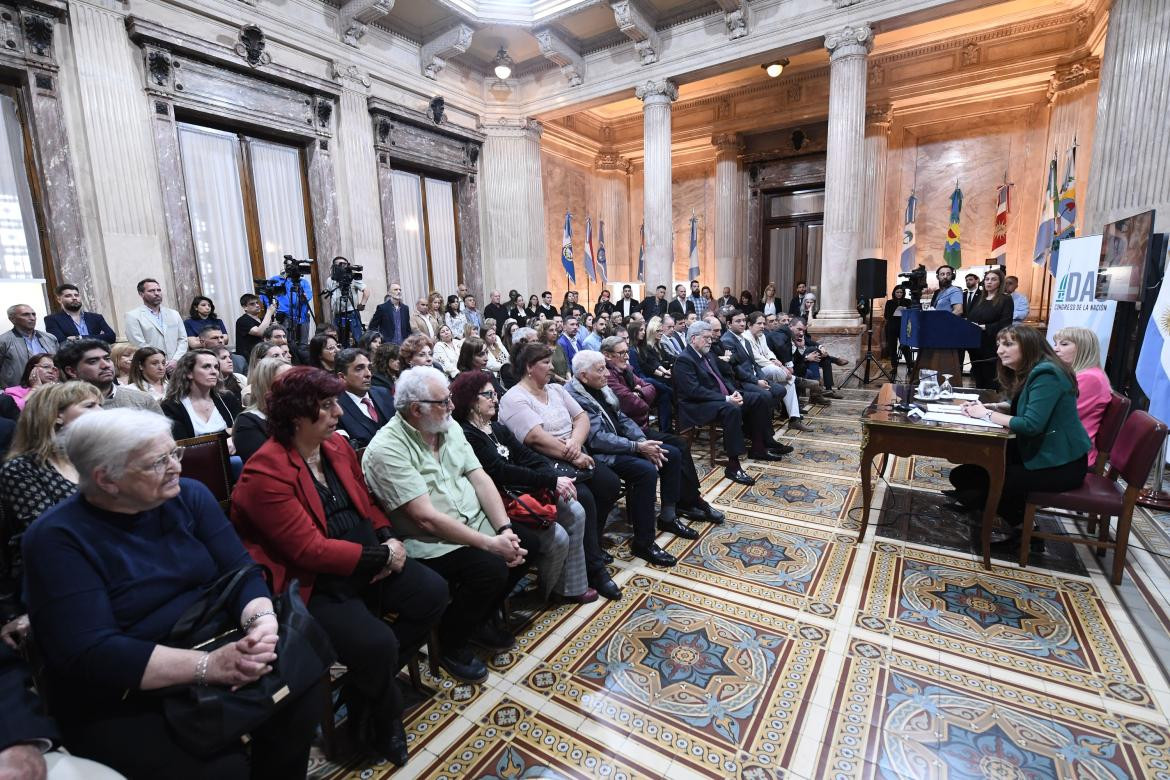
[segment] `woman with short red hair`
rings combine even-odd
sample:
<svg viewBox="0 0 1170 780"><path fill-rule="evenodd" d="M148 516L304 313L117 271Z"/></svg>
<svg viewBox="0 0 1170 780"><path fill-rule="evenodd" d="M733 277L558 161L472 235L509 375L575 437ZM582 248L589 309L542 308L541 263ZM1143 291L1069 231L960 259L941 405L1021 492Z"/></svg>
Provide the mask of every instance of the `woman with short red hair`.
<svg viewBox="0 0 1170 780"><path fill-rule="evenodd" d="M394 537L389 523L369 493L355 452L335 430L342 413L337 398L345 388L344 382L322 370L304 366L290 369L273 381L267 397L268 427L272 437L249 458L232 496L232 520L252 557L270 569L278 593L295 577L311 614L324 626L339 657L349 669L343 694L348 704L350 729L372 749L400 767L408 758L401 716L403 704L395 679L398 671L417 650L441 616L449 599L445 580L427 567L408 558L401 542ZM392 626L381 619L390 612L396 614Z"/></svg>

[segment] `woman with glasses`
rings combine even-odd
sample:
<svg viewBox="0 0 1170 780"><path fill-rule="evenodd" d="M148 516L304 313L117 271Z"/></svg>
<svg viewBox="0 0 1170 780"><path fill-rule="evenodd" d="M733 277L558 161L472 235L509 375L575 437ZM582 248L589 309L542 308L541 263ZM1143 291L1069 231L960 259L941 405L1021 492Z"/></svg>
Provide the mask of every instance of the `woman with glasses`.
<svg viewBox="0 0 1170 780"><path fill-rule="evenodd" d="M499 422L509 429L517 441L553 460L558 473L575 477L579 501L586 509L586 527L584 545L589 584L602 596L614 600L621 598L621 591L610 577L606 566L613 558L601 550L601 534L605 521L616 502L620 488L619 478L605 465L597 464L584 448L590 429L588 416L562 385L553 382L552 348L546 344L528 343L518 352L512 364L520 379L499 401Z"/></svg>
<svg viewBox="0 0 1170 780"><path fill-rule="evenodd" d="M206 755L183 748L164 712L162 689L174 686L245 686L273 671L279 627L264 577L253 568L227 609L247 635L209 652L166 645L166 640L177 620L221 577L253 563L206 486L180 477L180 458L166 418L153 412L120 408L84 415L70 423L65 440L66 457L77 469L79 492L47 511L25 534L22 551L37 564L26 571L26 596L37 645L45 665L46 697L70 753L99 761L129 777L289 778L305 776L323 694L320 685L281 700L268 720L250 732L250 741L234 740Z"/></svg>
<svg viewBox="0 0 1170 780"><path fill-rule="evenodd" d="M395 678L399 670L417 651L439 620L449 599L444 578L406 555L406 551L368 491L357 456L337 430L342 411L336 397L346 390L343 380L310 367L294 367L273 381L268 396L268 421L272 437L248 461L232 495L232 520L253 557L271 571L278 592L296 578L309 610L328 633L341 662L348 668L343 691L354 736L399 767L407 761L406 735L401 719L403 704ZM392 625L382 619L394 612Z"/></svg>
<svg viewBox="0 0 1170 780"><path fill-rule="evenodd" d="M23 369L19 384L4 389L3 394L12 398L17 409L23 409L28 395L37 387L56 383L59 377L58 369L54 362L52 355L43 353L28 358Z"/></svg>
<svg viewBox="0 0 1170 780"><path fill-rule="evenodd" d="M331 373L334 371L334 360L337 353L340 349L339 342L336 336L326 332L322 332L313 336L309 343L308 362L310 366L324 370Z"/></svg>
<svg viewBox="0 0 1170 780"><path fill-rule="evenodd" d="M7 458L0 471L0 567L0 639L17 648L28 631L28 618L20 595L22 573L20 537L30 524L46 510L76 492L78 479L77 470L67 457L61 445L61 434L74 420L91 411L101 411L101 395L96 387L86 382L72 381L61 384L45 385L32 391L18 420Z"/></svg>

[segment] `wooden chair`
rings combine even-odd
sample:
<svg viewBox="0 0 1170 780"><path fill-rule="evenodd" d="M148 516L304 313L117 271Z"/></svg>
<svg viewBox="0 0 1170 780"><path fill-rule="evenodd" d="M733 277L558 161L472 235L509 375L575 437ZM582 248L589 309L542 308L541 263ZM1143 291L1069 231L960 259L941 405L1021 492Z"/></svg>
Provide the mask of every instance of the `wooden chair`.
<svg viewBox="0 0 1170 780"><path fill-rule="evenodd" d="M181 476L197 480L205 485L226 512L230 505L232 482L230 459L226 432L217 433L180 440L175 444L184 448Z"/></svg>
<svg viewBox="0 0 1170 780"><path fill-rule="evenodd" d="M708 453L712 466L717 465L720 461L717 456L717 443L721 436L721 430L718 424L713 421L705 425L692 427L681 431L679 435L685 439L689 448L694 452L694 445L701 430L705 432L708 440Z"/></svg>
<svg viewBox="0 0 1170 780"><path fill-rule="evenodd" d="M1089 466L1095 474L1103 475L1111 452L1131 408L1131 400L1113 390L1110 401L1103 416L1094 441L1094 447L1097 451L1096 462Z"/></svg>
<svg viewBox="0 0 1170 780"><path fill-rule="evenodd" d="M1120 584L1123 574L1132 514L1138 497L1165 441L1168 427L1145 412L1138 411L1130 415L1123 425L1112 448L1107 471L1104 475L1088 473L1081 488L1061 493L1033 492L1028 495L1022 532L1019 563L1022 569L1027 565L1032 537L1091 545L1099 550L1112 549L1114 554L1111 582L1116 586ZM1100 519L1098 535L1082 537L1034 532L1035 511L1039 507L1050 507L1087 513ZM1118 517L1116 538L1109 540L1109 517ZM1118 476L1126 481L1124 491L1118 481Z"/></svg>

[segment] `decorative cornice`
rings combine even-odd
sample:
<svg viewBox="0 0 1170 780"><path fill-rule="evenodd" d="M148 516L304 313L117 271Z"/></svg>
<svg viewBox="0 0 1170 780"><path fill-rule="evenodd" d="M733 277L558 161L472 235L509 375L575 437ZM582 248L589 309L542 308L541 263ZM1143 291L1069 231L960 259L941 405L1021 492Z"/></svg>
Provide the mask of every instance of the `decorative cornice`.
<svg viewBox="0 0 1170 780"><path fill-rule="evenodd" d="M635 97L645 103L652 102L673 102L678 99L678 87L674 82L668 79L648 80L635 87Z"/></svg>
<svg viewBox="0 0 1170 780"><path fill-rule="evenodd" d="M873 32L871 27L867 24L847 26L825 35L824 43L830 54L830 62L846 57L867 55L873 46Z"/></svg>
<svg viewBox="0 0 1170 780"><path fill-rule="evenodd" d="M632 0L619 0L610 4L619 30L633 41L642 66L655 63L658 59L661 48L659 37L652 21L645 16Z"/></svg>
<svg viewBox="0 0 1170 780"><path fill-rule="evenodd" d="M742 137L736 133L719 133L712 136L711 143L716 149L716 155L737 155L743 152L745 148L745 144Z"/></svg>
<svg viewBox="0 0 1170 780"><path fill-rule="evenodd" d="M339 13L339 29L342 41L348 45L357 47L368 29L368 25L381 19L393 9L395 0L344 0Z"/></svg>
<svg viewBox="0 0 1170 780"><path fill-rule="evenodd" d="M354 64L343 64L333 60L331 64L332 77L345 88L363 92L369 89L372 82L369 74L361 70Z"/></svg>
<svg viewBox="0 0 1170 780"><path fill-rule="evenodd" d="M515 119L504 117L498 117L479 122L477 129L485 139L495 137L524 137L538 142L543 132L543 124L539 121L527 118Z"/></svg>
<svg viewBox="0 0 1170 780"><path fill-rule="evenodd" d="M466 52L470 46L474 35L474 30L470 25L459 23L420 47L420 65L423 75L431 79L437 79L438 75L446 65L446 60L451 57Z"/></svg>
<svg viewBox="0 0 1170 780"><path fill-rule="evenodd" d="M1082 85L1090 81L1098 79L1100 75L1101 61L1098 56L1089 56L1077 62L1062 66L1057 68L1050 80L1047 93L1047 100L1050 102L1054 100L1057 94Z"/></svg>

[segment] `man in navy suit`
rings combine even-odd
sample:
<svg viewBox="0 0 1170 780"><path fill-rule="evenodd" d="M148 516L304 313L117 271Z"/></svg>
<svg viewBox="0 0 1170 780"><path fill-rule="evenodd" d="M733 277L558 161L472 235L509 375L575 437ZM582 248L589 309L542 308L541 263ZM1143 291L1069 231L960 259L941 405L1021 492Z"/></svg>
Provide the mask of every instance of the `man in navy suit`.
<svg viewBox="0 0 1170 780"><path fill-rule="evenodd" d="M45 329L61 343L69 339L86 338L95 338L112 345L117 339L115 332L100 314L83 311L79 288L69 282L56 287L56 298L62 311L47 316L44 321Z"/></svg>
<svg viewBox="0 0 1170 780"><path fill-rule="evenodd" d="M694 302L687 297L686 288L680 284L675 287L676 297L670 301L667 308L667 312L677 320L684 319L688 313L695 313L696 311Z"/></svg>
<svg viewBox="0 0 1170 780"><path fill-rule="evenodd" d="M399 344L411 334L411 311L402 302L402 286L398 283L391 283L389 291L389 300L377 306L368 326L372 330L377 329L382 335L385 343Z"/></svg>
<svg viewBox="0 0 1170 780"><path fill-rule="evenodd" d="M786 392L783 384L769 382L762 372L757 362L753 344L744 335L746 331L746 316L742 311L737 311L729 318L727 331L722 335L721 341L730 356L730 363L745 394L761 394L765 396L773 410L782 404Z"/></svg>
<svg viewBox="0 0 1170 780"><path fill-rule="evenodd" d="M338 377L346 383L346 389L338 399L344 414L339 422L340 430L347 435L352 446L359 448L366 447L374 435L395 413L393 398L390 392L380 387L372 387L372 373L368 352L357 348L347 348L336 354L334 366Z"/></svg>
<svg viewBox="0 0 1170 780"><path fill-rule="evenodd" d="M648 296L642 301L641 310L644 319L648 322L656 316L661 318L667 314L668 303L665 298L667 289L664 285L658 285L653 296Z"/></svg>
<svg viewBox="0 0 1170 780"><path fill-rule="evenodd" d="M688 347L677 358L672 371L678 403L679 429L684 430L717 420L723 431L724 449L729 461L724 475L739 484L754 485L756 481L741 468L740 457L747 451L743 433L748 433L752 444L750 458L770 461L779 460L779 456L768 451L772 439L771 422L771 407L762 395L745 396L723 378L711 355L712 329L710 324L700 321L692 324L687 331Z"/></svg>

